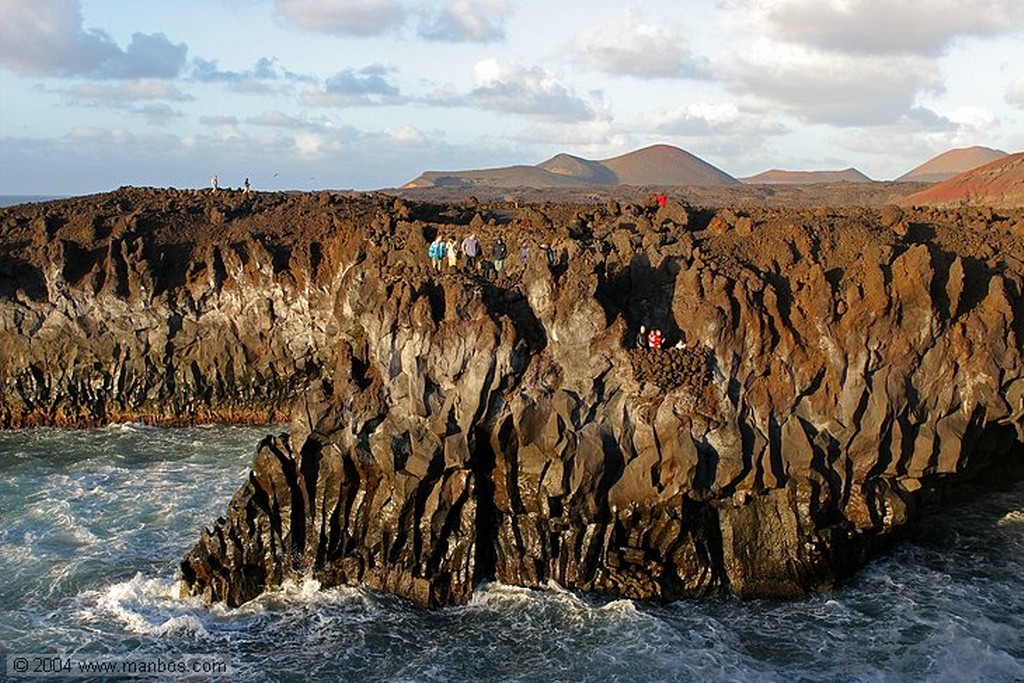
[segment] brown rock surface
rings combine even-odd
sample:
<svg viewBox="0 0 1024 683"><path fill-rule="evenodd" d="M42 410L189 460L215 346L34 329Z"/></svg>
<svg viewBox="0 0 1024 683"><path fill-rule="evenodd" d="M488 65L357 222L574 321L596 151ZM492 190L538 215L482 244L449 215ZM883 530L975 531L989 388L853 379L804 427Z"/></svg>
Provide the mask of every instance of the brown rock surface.
<svg viewBox="0 0 1024 683"><path fill-rule="evenodd" d="M699 209L671 203L662 209L630 203L427 203L381 196L239 196L128 189L107 195L0 211L3 238L0 256L0 407L7 425L35 421L88 423L143 415L171 421L290 411L291 433L261 443L247 481L181 564L184 590L237 605L293 576L312 575L325 586L359 583L430 605L464 602L481 579L671 599L729 590L741 596L793 596L830 586L908 528L950 483L995 465L1004 477L1024 459L1024 319L1021 211L906 209ZM425 247L435 234L462 236L472 225L488 250L499 233L512 247L505 273L429 270ZM671 344L685 334L687 349L654 351L632 349L638 324L659 325ZM553 264L539 249L553 247ZM523 264L519 244L531 246Z"/></svg>

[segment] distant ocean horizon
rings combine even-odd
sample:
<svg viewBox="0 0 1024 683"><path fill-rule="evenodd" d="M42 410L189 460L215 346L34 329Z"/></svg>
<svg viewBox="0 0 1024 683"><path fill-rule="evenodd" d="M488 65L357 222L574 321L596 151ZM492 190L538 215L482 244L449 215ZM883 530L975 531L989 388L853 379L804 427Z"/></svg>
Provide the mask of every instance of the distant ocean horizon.
<svg viewBox="0 0 1024 683"><path fill-rule="evenodd" d="M63 198L61 195L0 195L0 208L8 207L20 204L40 202Z"/></svg>

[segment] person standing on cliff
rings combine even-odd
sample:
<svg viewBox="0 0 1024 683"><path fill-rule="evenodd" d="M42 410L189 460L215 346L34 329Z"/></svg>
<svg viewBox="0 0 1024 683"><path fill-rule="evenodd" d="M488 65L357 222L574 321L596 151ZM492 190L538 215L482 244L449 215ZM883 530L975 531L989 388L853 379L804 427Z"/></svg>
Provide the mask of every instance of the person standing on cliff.
<svg viewBox="0 0 1024 683"><path fill-rule="evenodd" d="M445 251L447 257L449 270L454 270L457 265L457 261L459 253L458 249L458 245L454 236L449 236L448 240L444 243Z"/></svg>
<svg viewBox="0 0 1024 683"><path fill-rule="evenodd" d="M648 335L647 330L645 325L640 325L639 331L636 340L636 347L639 349L643 349L647 347L648 341Z"/></svg>
<svg viewBox="0 0 1024 683"><path fill-rule="evenodd" d="M442 262L445 256L445 246L440 234L430 243L428 250L428 255L434 270L439 272L441 270Z"/></svg>
<svg viewBox="0 0 1024 683"><path fill-rule="evenodd" d="M493 263L496 274L500 277L502 273L505 258L507 257L507 247L502 237L499 236L497 239L493 248Z"/></svg>
<svg viewBox="0 0 1024 683"><path fill-rule="evenodd" d="M473 270L477 265L477 259L480 253L480 244L474 232L470 232L461 244L461 250L465 258L465 264L468 269Z"/></svg>
<svg viewBox="0 0 1024 683"><path fill-rule="evenodd" d="M217 175L213 175L211 179L211 187L212 193L217 193L219 186L219 180Z"/></svg>

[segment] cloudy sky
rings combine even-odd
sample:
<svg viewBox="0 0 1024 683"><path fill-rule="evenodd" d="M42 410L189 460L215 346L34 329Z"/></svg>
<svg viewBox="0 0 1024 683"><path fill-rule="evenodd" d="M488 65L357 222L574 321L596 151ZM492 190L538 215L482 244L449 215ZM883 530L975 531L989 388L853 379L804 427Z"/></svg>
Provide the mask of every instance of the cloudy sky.
<svg viewBox="0 0 1024 683"><path fill-rule="evenodd" d="M0 0L0 194L69 194L104 191L121 185L199 187L217 172L223 185L240 185L245 176L262 189L381 188L401 185L421 172L538 163L561 151L589 158L604 159L657 142L675 144L738 177L777 167L795 170L857 168L876 179L892 179L943 150L978 144L1016 152L1024 149L1024 3L1020 0L599 0L129 0Z"/></svg>

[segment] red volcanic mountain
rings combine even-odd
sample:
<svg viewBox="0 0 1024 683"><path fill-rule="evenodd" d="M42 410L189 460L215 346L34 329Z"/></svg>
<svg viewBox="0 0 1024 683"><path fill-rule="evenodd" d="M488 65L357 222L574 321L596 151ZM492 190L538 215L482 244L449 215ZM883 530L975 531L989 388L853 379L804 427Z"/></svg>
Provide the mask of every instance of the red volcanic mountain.
<svg viewBox="0 0 1024 683"><path fill-rule="evenodd" d="M998 160L955 176L904 198L900 203L909 205L957 206L961 205L984 206L1004 208L1024 206L1024 152L1004 156Z"/></svg>
<svg viewBox="0 0 1024 683"><path fill-rule="evenodd" d="M850 182L855 183L872 182L871 179L855 168L849 168L844 170L832 171L827 170L819 171L792 171L773 169L756 175L740 179L744 184L800 184L823 183Z"/></svg>
<svg viewBox="0 0 1024 683"><path fill-rule="evenodd" d="M896 179L899 182L905 181L920 182L940 182L961 173L992 162L1007 156L1007 152L981 146L953 149L938 155Z"/></svg>
<svg viewBox="0 0 1024 683"><path fill-rule="evenodd" d="M624 185L686 185L707 186L740 184L735 178L684 150L668 145L656 145L601 161L589 160L563 153L535 166L517 166L489 169L446 172L428 171L406 184L405 188L456 186L463 187L530 187L534 188Z"/></svg>

